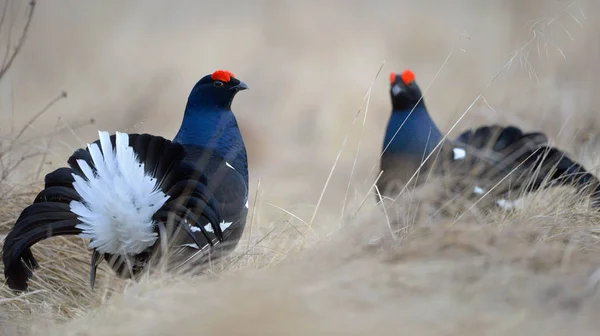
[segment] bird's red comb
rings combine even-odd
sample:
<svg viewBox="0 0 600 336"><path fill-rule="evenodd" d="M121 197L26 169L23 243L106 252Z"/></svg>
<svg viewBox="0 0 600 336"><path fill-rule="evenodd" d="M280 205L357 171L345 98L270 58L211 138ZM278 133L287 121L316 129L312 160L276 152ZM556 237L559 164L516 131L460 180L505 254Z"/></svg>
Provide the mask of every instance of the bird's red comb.
<svg viewBox="0 0 600 336"><path fill-rule="evenodd" d="M211 76L212 80L218 80L226 83L230 81L232 79L230 78L235 78L234 74L232 72L225 70L215 70L217 71L213 72Z"/></svg>
<svg viewBox="0 0 600 336"><path fill-rule="evenodd" d="M409 70L406 70L402 73L401 77L402 81L407 85L408 85L413 81L415 80L415 76L413 72Z"/></svg>
<svg viewBox="0 0 600 336"><path fill-rule="evenodd" d="M391 72L389 76L390 85L391 84L393 84L395 82L396 78L396 73L392 72Z"/></svg>

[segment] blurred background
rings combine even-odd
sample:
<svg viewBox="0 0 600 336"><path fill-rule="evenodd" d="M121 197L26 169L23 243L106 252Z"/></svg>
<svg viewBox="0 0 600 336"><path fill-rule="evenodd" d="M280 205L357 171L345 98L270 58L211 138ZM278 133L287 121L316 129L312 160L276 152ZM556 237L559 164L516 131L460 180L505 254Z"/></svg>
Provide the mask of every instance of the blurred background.
<svg viewBox="0 0 600 336"><path fill-rule="evenodd" d="M249 223L232 267L273 265L304 245L305 238L324 241L365 202L363 208L373 205L375 198L367 193L376 176L385 127L390 112L388 74L413 69L434 121L446 132L467 111L450 135L484 123L514 124L526 131L542 131L561 148L596 174L600 147L599 81L600 59L600 1L596 0L274 0L270 1L46 0L37 2L25 44L0 83L0 240L51 170L64 164L74 150L97 139L97 131L146 132L172 138L178 129L189 92L199 78L218 69L228 69L251 87L237 95L233 104L249 153L251 190ZM444 335L515 331L511 334L564 334L565 326L579 323L581 317L573 315L588 292L578 293L573 283L586 285L598 263L598 216L571 208L563 195L553 205L491 219L487 227L478 222L440 222L436 231L423 221L399 245L389 244L390 254L368 247L353 234L338 235L323 253L316 248L300 266L285 269L273 280L258 278L255 292L243 280L228 287L213 287L194 282L187 285L157 284L172 291L156 297L153 286L132 286L121 301L126 310L112 310L119 318L80 322L85 335L127 322L150 333L160 330L205 330L229 328L245 333L277 322L287 332L305 335L330 323L339 334L396 334L420 323L457 322L439 325ZM24 327L48 317L59 320L82 316L105 303L105 291L88 291L89 257L85 244L59 239L52 246L49 240L36 246L42 267L35 292L18 297L0 285L0 329L25 317ZM13 51L27 21L28 0L0 0L0 58ZM368 238L374 237L385 217L378 211L361 211L354 226ZM492 332L486 327L493 319L502 320ZM597 305L588 310L597 324ZM141 299L162 304L139 305ZM365 98L373 83L367 111ZM68 97L54 101L65 91ZM588 335L598 334L596 325ZM144 298L144 288L153 295ZM127 313L129 303L135 314Z"/></svg>
<svg viewBox="0 0 600 336"><path fill-rule="evenodd" d="M489 0L247 1L116 1L44 0L37 4L27 40L12 68L0 84L0 133L7 140L62 91L69 93L27 128L18 151L48 150L42 166L37 162L23 165L10 177L17 181L32 179L63 163L73 150L97 138L97 130L153 133L172 138L180 124L189 91L198 79L216 69L228 69L251 87L237 96L233 105L249 148L250 176L258 222L273 222L282 216L294 220L276 207L282 207L308 221L346 135L350 134L317 215L338 222L344 202L361 202L375 175L385 126L389 114L388 73L411 68L415 73L433 117L441 129L448 131L460 115L475 103L451 134L482 123L517 124L527 131L542 131L594 171L600 120L595 108L598 102L600 39L600 1L526 0ZM6 1L13 30L3 30L3 49L20 32L26 17L27 1ZM364 107L353 125L353 121L373 80L374 84L366 119Z"/></svg>

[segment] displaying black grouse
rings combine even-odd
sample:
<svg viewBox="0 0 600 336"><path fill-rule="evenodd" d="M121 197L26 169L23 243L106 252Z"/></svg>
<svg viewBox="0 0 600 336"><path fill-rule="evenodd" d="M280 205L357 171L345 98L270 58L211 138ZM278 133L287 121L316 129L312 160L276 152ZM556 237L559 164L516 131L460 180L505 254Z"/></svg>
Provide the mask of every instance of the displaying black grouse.
<svg viewBox="0 0 600 336"><path fill-rule="evenodd" d="M247 89L246 84L237 79L230 71L218 70L198 80L190 93L180 129L172 141L156 135L99 132L99 140L75 151L68 160L69 167L60 168L46 175L44 188L29 206L24 209L4 241L3 252L4 273L9 287L15 290L27 290L27 281L38 264L30 248L33 244L50 237L62 235L77 235L90 240L89 247L92 251L90 281L93 288L97 266L104 258L121 278L135 278L163 253L164 241L169 243L169 266L176 268L183 265L203 265L209 257L216 258L230 252L237 244L245 226L248 209L248 169L246 149L235 117L231 109L232 100L238 91Z"/></svg>
<svg viewBox="0 0 600 336"><path fill-rule="evenodd" d="M409 181L418 185L423 182L433 174L437 176L448 173L452 174L459 183L452 186L465 185L464 181L476 181L475 185L465 190L453 190L467 197L481 197L488 193L496 205L503 206L508 205L511 192L535 191L542 187L557 185L574 185L591 194L593 206L600 206L600 182L581 165L571 160L559 149L549 146L547 137L541 133L526 133L514 126L489 125L467 130L453 140L447 138L438 146L443 137L442 133L431 118L414 75L409 69L400 74L391 73L389 78L392 109L385 135L380 163L382 174L377 183L380 195L395 199ZM377 200L382 200L378 193Z"/></svg>

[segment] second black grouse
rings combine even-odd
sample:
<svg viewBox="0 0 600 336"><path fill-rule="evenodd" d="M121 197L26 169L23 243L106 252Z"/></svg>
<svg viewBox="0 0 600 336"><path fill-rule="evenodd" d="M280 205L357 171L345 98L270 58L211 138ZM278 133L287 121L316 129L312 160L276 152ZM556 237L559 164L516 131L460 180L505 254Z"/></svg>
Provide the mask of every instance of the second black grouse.
<svg viewBox="0 0 600 336"><path fill-rule="evenodd" d="M580 164L571 160L559 149L548 145L548 138L540 132L526 133L514 126L487 125L465 131L455 139L443 138L442 133L431 118L414 75L409 69L399 74L390 73L390 94L392 109L387 126L380 160L381 176L377 183L378 190L377 199L381 201L381 196L395 199L401 191L406 189L408 181L420 184L432 175L440 176L446 173L453 174L459 182L457 191L467 198L481 198L489 194L491 201L482 203L495 204L504 207L510 204L515 195L537 190L543 187L558 185L575 185L592 196L592 205L596 207L600 206L600 182ZM476 184L461 190L466 181L475 181Z"/></svg>

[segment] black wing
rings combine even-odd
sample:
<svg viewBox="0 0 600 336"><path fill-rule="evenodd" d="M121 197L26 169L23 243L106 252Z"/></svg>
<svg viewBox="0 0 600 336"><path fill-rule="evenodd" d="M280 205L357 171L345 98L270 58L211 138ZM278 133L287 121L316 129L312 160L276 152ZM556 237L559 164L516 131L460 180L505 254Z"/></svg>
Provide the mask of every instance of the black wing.
<svg viewBox="0 0 600 336"><path fill-rule="evenodd" d="M157 219L168 225L167 216L176 214L179 219L188 223L192 234L177 236L170 244L174 249L169 252L174 260L170 262L174 268L187 267L197 267L205 264L210 260L214 261L232 251L238 243L245 226L248 209L247 205L248 193L248 187L243 176L222 158L214 153L211 148L186 147L186 160L180 165L178 175L180 179L174 183L167 193L173 196L157 214Z"/></svg>

